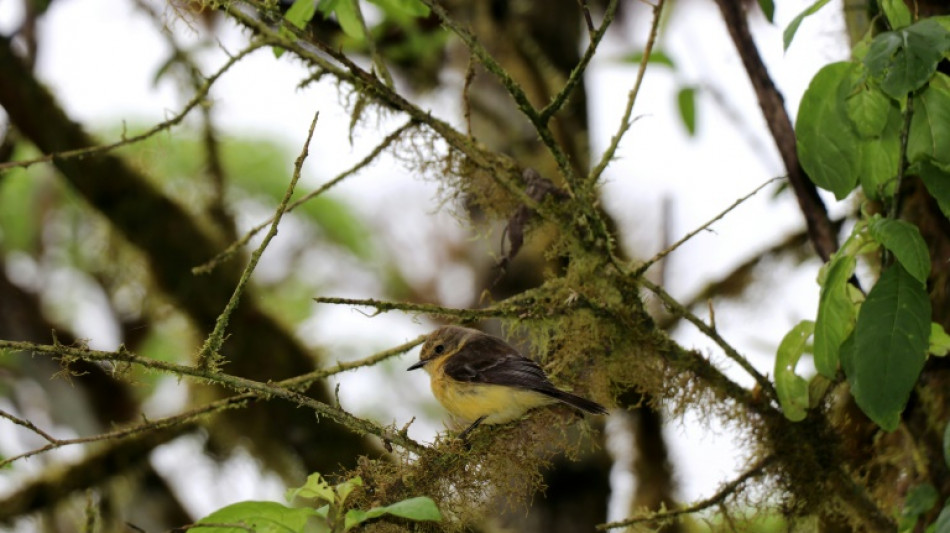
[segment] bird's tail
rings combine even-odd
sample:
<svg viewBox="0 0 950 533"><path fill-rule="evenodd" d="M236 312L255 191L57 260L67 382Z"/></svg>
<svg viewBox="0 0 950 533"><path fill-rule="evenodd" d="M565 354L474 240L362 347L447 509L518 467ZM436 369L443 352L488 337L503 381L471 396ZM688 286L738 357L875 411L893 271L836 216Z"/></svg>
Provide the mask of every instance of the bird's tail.
<svg viewBox="0 0 950 533"><path fill-rule="evenodd" d="M593 414L607 414L606 408L598 403L553 387L549 389L547 388L537 391L554 399L567 404L582 411Z"/></svg>

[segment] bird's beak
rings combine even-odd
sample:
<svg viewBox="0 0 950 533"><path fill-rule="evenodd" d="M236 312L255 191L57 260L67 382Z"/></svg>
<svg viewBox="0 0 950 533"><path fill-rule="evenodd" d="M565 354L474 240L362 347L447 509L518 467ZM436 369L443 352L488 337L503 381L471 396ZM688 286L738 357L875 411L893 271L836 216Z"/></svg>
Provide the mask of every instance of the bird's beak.
<svg viewBox="0 0 950 533"><path fill-rule="evenodd" d="M426 360L421 360L407 368L407 371L411 371L416 369L421 368L429 361Z"/></svg>

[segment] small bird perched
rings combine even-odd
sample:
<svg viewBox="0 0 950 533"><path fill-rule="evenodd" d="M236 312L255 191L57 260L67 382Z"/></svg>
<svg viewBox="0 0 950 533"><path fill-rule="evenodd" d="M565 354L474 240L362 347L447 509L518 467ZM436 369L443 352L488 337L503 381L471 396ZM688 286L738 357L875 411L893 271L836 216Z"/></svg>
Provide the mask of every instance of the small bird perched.
<svg viewBox="0 0 950 533"><path fill-rule="evenodd" d="M452 414L472 423L459 437L463 437L481 423L501 424L518 418L531 409L560 401L580 410L593 414L606 414L606 409L600 404L556 388L538 364L522 355L505 341L477 330L456 326L444 326L429 334L420 352L420 360L406 370L425 368L431 379L431 388L437 400Z"/></svg>

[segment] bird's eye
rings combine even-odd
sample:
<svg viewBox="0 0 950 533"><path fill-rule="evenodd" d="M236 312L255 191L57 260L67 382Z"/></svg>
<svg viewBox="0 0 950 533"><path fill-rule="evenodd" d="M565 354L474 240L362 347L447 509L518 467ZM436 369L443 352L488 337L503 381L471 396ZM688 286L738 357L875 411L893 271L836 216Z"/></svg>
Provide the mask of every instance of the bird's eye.
<svg viewBox="0 0 950 533"><path fill-rule="evenodd" d="M440 344L436 346L435 345L434 352L436 355L440 355L444 353L446 347L442 344Z"/></svg>

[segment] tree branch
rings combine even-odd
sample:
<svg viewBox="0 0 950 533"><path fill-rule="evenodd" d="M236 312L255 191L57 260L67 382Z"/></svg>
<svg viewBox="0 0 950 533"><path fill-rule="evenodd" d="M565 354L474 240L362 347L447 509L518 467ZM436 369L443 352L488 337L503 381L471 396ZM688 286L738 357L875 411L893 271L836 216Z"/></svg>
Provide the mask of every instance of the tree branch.
<svg viewBox="0 0 950 533"><path fill-rule="evenodd" d="M361 435L372 434L401 446L412 452L419 453L427 448L403 434L378 425L373 422L356 417L340 409L306 396L294 390L304 382L289 381L295 388L288 388L284 382L267 383L193 366L182 365L138 356L124 349L113 352L65 346L57 344L50 345L0 340L0 349L20 350L60 357L67 362L71 359L130 363L149 369L182 376L189 376L221 385L233 390L244 393L248 392L265 399L275 397L312 409L319 416L325 416L343 425Z"/></svg>
<svg viewBox="0 0 950 533"><path fill-rule="evenodd" d="M600 161L591 171L587 179L591 183L596 183L601 175L613 158L621 140L632 124L631 117L633 108L641 86L653 47L656 41L665 0L659 0L653 8L653 16L650 30L634 85L628 95L626 106L617 131L611 139L610 143L602 155Z"/></svg>
<svg viewBox="0 0 950 533"><path fill-rule="evenodd" d="M596 525L596 529L600 531L625 527L647 522L652 523L666 522L683 515L695 513L720 504L737 492L746 481L762 474L763 470L775 461L775 457L770 455L759 461L752 467L740 476L726 484L718 491L710 497L683 508L666 511L653 512L619 521Z"/></svg>
<svg viewBox="0 0 950 533"><path fill-rule="evenodd" d="M838 247L837 237L826 210L814 184L806 176L800 164L797 153L795 132L785 107L783 98L772 81L762 60L749 30L744 9L741 2L734 0L716 0L726 25L756 93L763 116L776 144L807 225L809 236L819 256L826 262Z"/></svg>
<svg viewBox="0 0 950 533"><path fill-rule="evenodd" d="M292 177L283 197L277 208L269 230L258 247L252 255L241 275L227 304L216 320L214 329L208 336L198 355L198 367L204 369L218 369L222 359L219 351L224 341L224 335L231 315L238 304L248 282L264 251L272 239L277 233L277 228L291 198L301 174L302 167L309 153L309 148L319 116L318 111L314 116L300 154L296 160Z"/></svg>

